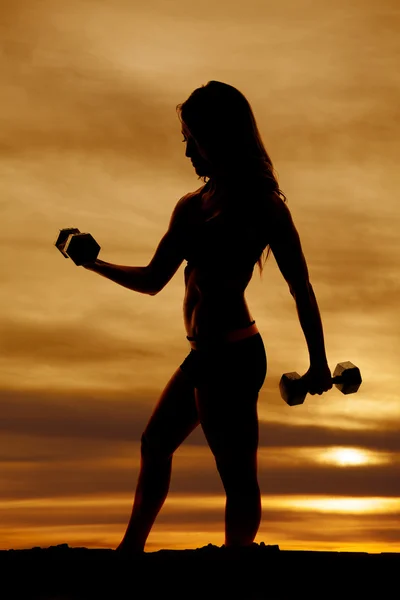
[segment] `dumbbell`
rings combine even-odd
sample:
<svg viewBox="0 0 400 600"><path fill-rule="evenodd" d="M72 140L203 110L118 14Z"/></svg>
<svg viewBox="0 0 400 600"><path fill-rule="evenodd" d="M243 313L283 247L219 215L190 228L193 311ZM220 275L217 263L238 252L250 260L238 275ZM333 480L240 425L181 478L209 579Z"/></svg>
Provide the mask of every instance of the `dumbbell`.
<svg viewBox="0 0 400 600"><path fill-rule="evenodd" d="M95 261L100 251L100 247L93 237L88 233L82 233L76 228L66 228L61 229L55 245L66 258L71 258L77 266Z"/></svg>
<svg viewBox="0 0 400 600"><path fill-rule="evenodd" d="M280 381L279 386L282 397L289 406L299 405L303 403L308 392L306 381L296 372L292 372L283 374ZM356 393L361 384L362 380L359 368L347 360L346 362L338 363L333 374L332 381L339 390L344 394Z"/></svg>

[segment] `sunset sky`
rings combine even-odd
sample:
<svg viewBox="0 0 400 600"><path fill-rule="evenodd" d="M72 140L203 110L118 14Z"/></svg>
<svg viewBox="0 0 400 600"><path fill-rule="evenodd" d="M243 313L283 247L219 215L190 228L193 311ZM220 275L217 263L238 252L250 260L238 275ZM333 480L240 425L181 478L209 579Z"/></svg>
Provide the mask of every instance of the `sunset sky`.
<svg viewBox="0 0 400 600"><path fill-rule="evenodd" d="M181 2L110 0L18 0L0 3L0 145L1 275L0 316L0 549L60 545L114 548L120 542L130 515L140 459L140 436L165 384L190 350L183 323L184 262L170 283L155 297L132 292L63 258L54 246L60 227L76 227L92 234L101 246L100 259L116 264L142 266L149 264L178 199L201 185L185 152L175 107L195 89L213 79L236 86L249 101L297 226L322 316L328 359L332 372L338 362L350 360L359 367L364 381L357 394L344 396L335 388L322 396L308 396L303 406L289 407L281 399L278 385L282 372L305 372L309 366L307 349L292 297L272 255L260 279L257 266L245 295L264 341L269 370L259 397L258 411L260 423L259 470L263 515L256 541L279 545L282 549L400 551L400 393L399 389L400 193L399 145L400 129L400 8L398 0L269 0ZM199 427L175 453L169 495L148 539L145 551L188 548L224 543L224 490L202 431Z"/></svg>

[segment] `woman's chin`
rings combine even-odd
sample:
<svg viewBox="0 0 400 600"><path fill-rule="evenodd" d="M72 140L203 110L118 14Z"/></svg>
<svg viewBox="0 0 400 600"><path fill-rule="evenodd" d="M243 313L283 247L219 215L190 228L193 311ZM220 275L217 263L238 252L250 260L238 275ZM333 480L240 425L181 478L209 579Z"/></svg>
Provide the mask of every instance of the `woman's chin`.
<svg viewBox="0 0 400 600"><path fill-rule="evenodd" d="M197 175L203 177L205 176L210 177L210 176L206 169L202 168L201 165L193 165L195 171Z"/></svg>

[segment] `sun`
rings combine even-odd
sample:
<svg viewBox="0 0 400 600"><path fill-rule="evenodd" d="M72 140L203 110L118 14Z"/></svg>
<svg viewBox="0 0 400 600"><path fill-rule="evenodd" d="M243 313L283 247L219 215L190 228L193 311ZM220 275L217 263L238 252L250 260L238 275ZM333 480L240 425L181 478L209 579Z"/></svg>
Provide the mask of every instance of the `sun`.
<svg viewBox="0 0 400 600"><path fill-rule="evenodd" d="M326 450L322 453L321 458L324 462L328 462L336 464L340 466L356 466L368 464L374 462L369 452L360 448L333 447Z"/></svg>

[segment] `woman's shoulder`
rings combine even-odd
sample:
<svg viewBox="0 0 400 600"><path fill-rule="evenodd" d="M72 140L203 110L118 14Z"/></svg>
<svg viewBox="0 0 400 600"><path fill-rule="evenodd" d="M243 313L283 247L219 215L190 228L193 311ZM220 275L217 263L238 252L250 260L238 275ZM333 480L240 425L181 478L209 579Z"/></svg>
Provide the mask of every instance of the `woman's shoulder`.
<svg viewBox="0 0 400 600"><path fill-rule="evenodd" d="M194 191L189 192L180 198L176 204L175 208L174 208L171 221L172 221L175 227L179 227L185 234L188 226L195 224L198 219L199 209L202 191L203 191L205 187L204 185Z"/></svg>
<svg viewBox="0 0 400 600"><path fill-rule="evenodd" d="M190 208L191 207L201 198L202 194L206 191L207 187L208 184L206 183L196 190L194 191L189 192L183 196L182 196L178 202L178 206Z"/></svg>
<svg viewBox="0 0 400 600"><path fill-rule="evenodd" d="M271 187L262 183L248 185L248 186L235 190L231 198L232 202L230 202L231 210L234 215L242 218L259 219L272 218L274 214L280 213L285 205L283 200L277 191L272 190Z"/></svg>
<svg viewBox="0 0 400 600"><path fill-rule="evenodd" d="M256 203L260 215L273 220L283 218L290 213L289 209L284 198L278 190L273 190L267 188L261 188L260 192L256 196Z"/></svg>

